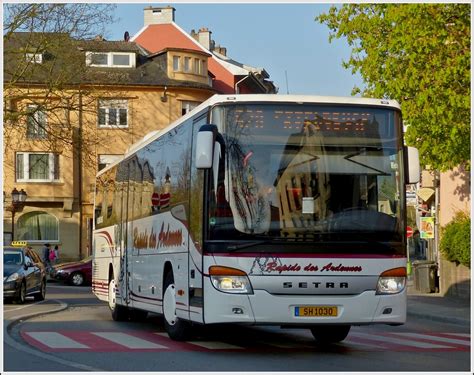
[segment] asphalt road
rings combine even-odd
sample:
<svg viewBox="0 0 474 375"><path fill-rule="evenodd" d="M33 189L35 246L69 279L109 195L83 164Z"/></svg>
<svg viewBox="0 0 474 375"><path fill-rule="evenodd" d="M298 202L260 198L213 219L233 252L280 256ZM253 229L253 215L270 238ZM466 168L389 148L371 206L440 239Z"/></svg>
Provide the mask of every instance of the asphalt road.
<svg viewBox="0 0 474 375"><path fill-rule="evenodd" d="M277 327L260 327L218 326L199 331L197 337L191 341L179 343L170 340L164 332L162 317L153 314L142 322L116 322L112 320L108 307L93 296L88 287L72 287L50 282L46 301L39 303L30 300L24 305L4 305L4 371L44 372L59 371L123 371L127 372L146 371L154 372L171 371L298 371L319 372L323 371L358 372L423 371L427 372L470 371L470 335L466 327L413 319L400 327L380 326L353 327L347 339L342 343L323 347L316 345L309 331L296 329L281 329Z"/></svg>

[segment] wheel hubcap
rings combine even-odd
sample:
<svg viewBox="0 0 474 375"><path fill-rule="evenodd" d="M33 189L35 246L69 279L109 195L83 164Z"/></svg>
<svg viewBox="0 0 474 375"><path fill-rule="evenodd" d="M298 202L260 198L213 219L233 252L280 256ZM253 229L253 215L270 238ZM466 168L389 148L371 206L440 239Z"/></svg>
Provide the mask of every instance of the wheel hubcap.
<svg viewBox="0 0 474 375"><path fill-rule="evenodd" d="M76 285L81 285L83 281L83 279L82 275L78 274L77 274L73 276L73 283Z"/></svg>
<svg viewBox="0 0 474 375"><path fill-rule="evenodd" d="M170 284L167 288L164 295L163 302L163 310L164 316L169 325L174 325L176 322L176 305L175 288L174 284Z"/></svg>
<svg viewBox="0 0 474 375"><path fill-rule="evenodd" d="M115 309L116 300L115 295L115 281L113 280L111 280L109 284L108 299L110 309L113 310Z"/></svg>

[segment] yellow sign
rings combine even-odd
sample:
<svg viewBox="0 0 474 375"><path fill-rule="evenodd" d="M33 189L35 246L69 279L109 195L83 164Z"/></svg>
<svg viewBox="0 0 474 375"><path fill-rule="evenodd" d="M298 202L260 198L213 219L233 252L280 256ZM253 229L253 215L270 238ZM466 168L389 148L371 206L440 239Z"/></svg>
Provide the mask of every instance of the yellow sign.
<svg viewBox="0 0 474 375"><path fill-rule="evenodd" d="M27 245L27 241L12 241L11 245L17 247L26 247Z"/></svg>
<svg viewBox="0 0 474 375"><path fill-rule="evenodd" d="M434 217L421 217L420 220L420 237L426 239L433 239L434 237Z"/></svg>

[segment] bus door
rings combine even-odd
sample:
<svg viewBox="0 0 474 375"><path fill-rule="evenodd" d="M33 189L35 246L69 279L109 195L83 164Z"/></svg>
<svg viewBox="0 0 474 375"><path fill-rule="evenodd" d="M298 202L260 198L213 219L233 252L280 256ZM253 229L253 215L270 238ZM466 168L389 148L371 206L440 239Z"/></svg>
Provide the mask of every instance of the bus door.
<svg viewBox="0 0 474 375"><path fill-rule="evenodd" d="M117 241L120 245L120 273L119 278L120 292L123 302L128 305L130 302L130 292L131 288L130 284L131 280L130 275L130 252L133 246L133 241L130 240L131 235L130 212L131 206L129 190L130 183L129 179L130 171L129 161L127 160L120 164L116 179L118 184L117 188L120 199L120 219L117 228Z"/></svg>

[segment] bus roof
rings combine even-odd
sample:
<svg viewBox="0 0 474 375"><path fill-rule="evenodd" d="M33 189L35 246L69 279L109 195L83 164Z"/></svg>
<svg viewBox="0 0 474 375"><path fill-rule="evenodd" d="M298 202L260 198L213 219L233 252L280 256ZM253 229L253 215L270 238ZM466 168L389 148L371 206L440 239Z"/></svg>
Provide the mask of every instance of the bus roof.
<svg viewBox="0 0 474 375"><path fill-rule="evenodd" d="M259 94L244 94L226 95L216 94L211 97L189 112L161 130L154 130L145 135L142 139L130 146L123 157L100 171L98 175L103 173L141 148L157 139L162 134L167 132L177 126L205 108L214 106L218 104L226 104L243 102L248 103L288 103L311 104L343 105L372 106L383 107L401 110L398 102L394 100L369 98L351 97L324 96L302 95Z"/></svg>

